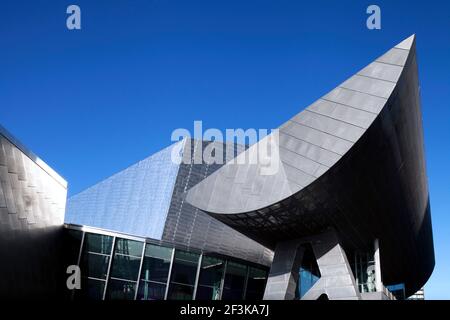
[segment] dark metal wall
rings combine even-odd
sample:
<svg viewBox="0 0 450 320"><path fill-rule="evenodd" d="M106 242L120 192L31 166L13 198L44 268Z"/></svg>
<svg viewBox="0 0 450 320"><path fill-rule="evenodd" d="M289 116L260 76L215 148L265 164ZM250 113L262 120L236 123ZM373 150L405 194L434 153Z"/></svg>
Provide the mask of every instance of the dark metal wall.
<svg viewBox="0 0 450 320"><path fill-rule="evenodd" d="M216 192L228 184L227 189L243 188L236 178L227 172L225 167L189 191L188 201L253 239L271 248L275 247L278 242L317 234L331 227L337 230L345 251L349 254L357 250L372 251L375 238L380 240L382 278L385 285L405 283L406 295L412 294L424 285L434 269L434 253L428 189L426 173L418 75L414 35L391 50L327 95L322 100L335 99L338 105L353 109L374 104L374 99L385 102L376 110L371 110L377 115L351 147L324 172L297 192L293 184L286 188L292 194L268 205L254 210L246 210L252 202L235 192L228 202L243 203L240 211L230 205L219 207L221 195ZM309 139L320 130L329 130L330 134L338 135L345 131L340 124L333 129L325 124L330 120L314 121L314 128L291 131L291 135L297 139ZM280 147L280 157L285 168L295 165L299 167L306 163L303 156L296 155L295 161ZM330 113L328 117L343 116L339 113L334 113L337 109L336 103L320 110ZM246 185L261 178L253 173L247 175ZM323 139L316 139L315 143L324 145L331 137L322 133ZM345 122L354 122L360 116L352 111ZM285 171L287 180L304 181L296 176ZM255 193L258 199L266 199L264 188ZM296 148L298 154L306 148ZM286 131L290 124L279 129ZM327 148L337 146L332 143ZM291 122L300 121L298 117ZM310 136L301 134L311 132Z"/></svg>
<svg viewBox="0 0 450 320"><path fill-rule="evenodd" d="M23 298L38 299L58 297L63 284L61 258L62 249L61 238L65 207L67 186L65 181L35 156L19 144L15 146L16 140L0 126L0 255L1 259L0 268L0 298Z"/></svg>

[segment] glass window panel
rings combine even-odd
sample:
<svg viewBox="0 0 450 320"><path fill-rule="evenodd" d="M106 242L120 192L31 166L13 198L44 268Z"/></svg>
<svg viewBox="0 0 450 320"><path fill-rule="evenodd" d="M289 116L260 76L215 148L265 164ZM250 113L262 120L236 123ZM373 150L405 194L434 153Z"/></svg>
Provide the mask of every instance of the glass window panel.
<svg viewBox="0 0 450 320"><path fill-rule="evenodd" d="M246 266L241 264L229 261L227 265L222 298L224 300L242 300L243 298L244 289L247 270Z"/></svg>
<svg viewBox="0 0 450 320"><path fill-rule="evenodd" d="M84 253L83 255L83 259L81 263L81 275L91 277L102 279L106 279L107 272L109 260L109 256L101 255L100 254Z"/></svg>
<svg viewBox="0 0 450 320"><path fill-rule="evenodd" d="M199 258L199 254L191 253L183 251L176 250L175 252L174 265L173 263L171 282L174 282L182 284L194 285L196 277L198 262Z"/></svg>
<svg viewBox="0 0 450 320"><path fill-rule="evenodd" d="M101 300L103 299L103 295L105 283L105 281L92 279L82 278L81 285L81 290L76 290L75 299L78 300Z"/></svg>
<svg viewBox="0 0 450 320"><path fill-rule="evenodd" d="M139 258L142 254L143 244L143 242L135 241L126 239L116 238L116 244L115 253L118 253L126 255L139 256Z"/></svg>
<svg viewBox="0 0 450 320"><path fill-rule="evenodd" d="M224 260L212 257L204 256L203 255L201 268L200 273L199 284L210 286L215 286L219 284L219 286L223 275L224 265Z"/></svg>
<svg viewBox="0 0 450 320"><path fill-rule="evenodd" d="M112 245L113 239L112 237L98 234L86 233L85 235L84 246L84 250L86 251L105 254L110 254L112 249Z"/></svg>
<svg viewBox="0 0 450 320"><path fill-rule="evenodd" d="M360 252L356 252L354 255L354 265L352 269L355 275L355 279L358 285L360 292L372 292L376 291L375 278L376 278L375 271L375 264L373 258L373 252L366 253Z"/></svg>
<svg viewBox="0 0 450 320"><path fill-rule="evenodd" d="M164 300L165 293L166 289L166 284L156 283L155 282L143 281L141 279L140 283L137 298L139 300Z"/></svg>
<svg viewBox="0 0 450 320"><path fill-rule="evenodd" d="M113 279L110 279L108 283L106 297L106 299L111 300L134 300L136 284L132 282L125 281Z"/></svg>
<svg viewBox="0 0 450 320"><path fill-rule="evenodd" d="M145 255L145 256L158 258L171 261L171 258L173 249L171 248L164 247L150 244L146 244Z"/></svg>
<svg viewBox="0 0 450 320"><path fill-rule="evenodd" d="M192 286L187 285L175 284L172 283L169 288L168 299L171 300L191 300L193 299L193 295L194 287Z"/></svg>
<svg viewBox="0 0 450 320"><path fill-rule="evenodd" d="M220 288L225 264L224 260L212 257L203 256L199 279L199 285L197 290L196 299L203 300L218 300L220 297Z"/></svg>
<svg viewBox="0 0 450 320"><path fill-rule="evenodd" d="M246 300L262 300L267 280L267 271L258 268L250 267L249 270L249 276L247 282L246 296Z"/></svg>
<svg viewBox="0 0 450 320"><path fill-rule="evenodd" d="M137 281L141 259L138 257L128 256L117 254L115 254L114 257L111 269L111 277L130 280Z"/></svg>

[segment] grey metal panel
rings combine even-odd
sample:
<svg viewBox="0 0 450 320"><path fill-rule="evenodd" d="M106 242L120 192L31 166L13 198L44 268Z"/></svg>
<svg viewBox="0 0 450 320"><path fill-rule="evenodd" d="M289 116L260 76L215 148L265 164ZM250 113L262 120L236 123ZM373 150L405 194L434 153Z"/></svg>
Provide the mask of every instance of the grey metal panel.
<svg viewBox="0 0 450 320"><path fill-rule="evenodd" d="M334 227L338 232L345 250L366 250L372 246L374 239L380 238L383 282L387 284L405 283L407 294L413 293L425 283L434 268L434 255L429 200L423 146L423 135L414 36L399 44L402 49L394 48L377 60L384 63L364 69L365 76L355 75L321 99L357 110L371 113L375 116L367 121L367 127L355 143L322 131L329 130L315 124L308 127L297 123L304 112L297 116L297 122L289 121L280 127L280 133L337 154L339 158L329 167L320 167L315 174L317 178L308 184L295 176L301 165L290 166L292 153L285 152L286 139L281 145L279 155L281 166L274 178L266 178L266 183L276 183L276 190L262 186L257 202L255 196L241 186L251 183L245 180L229 184L233 177L225 174L228 164L189 190L186 198L188 202L270 248L274 248L277 242L319 233L329 227ZM224 185L236 191L223 202L219 191ZM389 81L398 76L390 64L404 66L397 82ZM346 118L345 123L361 122L360 114L355 111L353 119ZM305 161L303 153L299 152L298 162ZM244 179L254 180L256 176L248 175ZM245 152L251 152L253 145ZM352 117L351 111L346 117ZM232 168L235 172L241 168Z"/></svg>

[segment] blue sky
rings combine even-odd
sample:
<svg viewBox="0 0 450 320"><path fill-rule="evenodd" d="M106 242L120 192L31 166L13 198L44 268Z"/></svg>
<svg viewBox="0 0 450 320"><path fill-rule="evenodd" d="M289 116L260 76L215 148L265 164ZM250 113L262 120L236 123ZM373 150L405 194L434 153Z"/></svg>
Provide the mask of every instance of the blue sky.
<svg viewBox="0 0 450 320"><path fill-rule="evenodd" d="M0 123L69 181L69 195L74 194L95 183L169 145L172 131L177 128L193 129L193 120L202 120L204 128L275 128L406 37L416 32L429 184L430 188L436 259L436 268L426 287L426 297L430 299L450 299L450 203L450 104L450 1L378 1L374 2L347 0L340 1L228 0L118 0L26 1L2 1L0 16ZM66 28L66 7L75 3L81 7L82 30L70 31ZM382 15L382 30L366 29L366 7L371 4L380 5Z"/></svg>

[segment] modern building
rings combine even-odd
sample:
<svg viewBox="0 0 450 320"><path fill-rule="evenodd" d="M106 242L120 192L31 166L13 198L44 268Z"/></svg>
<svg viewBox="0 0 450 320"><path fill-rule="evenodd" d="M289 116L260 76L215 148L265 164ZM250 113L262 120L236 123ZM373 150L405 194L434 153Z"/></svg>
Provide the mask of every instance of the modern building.
<svg viewBox="0 0 450 320"><path fill-rule="evenodd" d="M282 125L269 136L250 146L184 139L69 198L65 209L67 183L3 129L0 150L1 187L0 191L1 233L0 256L12 261L10 267L1 266L0 272L8 275L8 282L0 284L0 294L5 295L12 289L20 296L39 294L76 299L160 300L165 299L227 300L290 299L402 299L411 295L423 286L434 268L434 254L427 180L426 176L418 78L414 35L402 42ZM67 266L79 266L81 271L81 289L67 290ZM252 162L263 147L271 150L265 154L273 167L268 170L266 161ZM220 161L212 161L204 156L226 149ZM39 246L31 263L23 264L33 246ZM19 255L8 250L13 246L18 248Z"/></svg>
<svg viewBox="0 0 450 320"><path fill-rule="evenodd" d="M0 266L0 298L21 298L58 297L60 292L64 289L64 284L61 280L62 275L62 249L60 240L63 232L64 214L67 190L67 182L23 145L0 125L0 258L2 262Z"/></svg>
<svg viewBox="0 0 450 320"><path fill-rule="evenodd" d="M424 288L422 288L408 298L408 300L425 300Z"/></svg>

